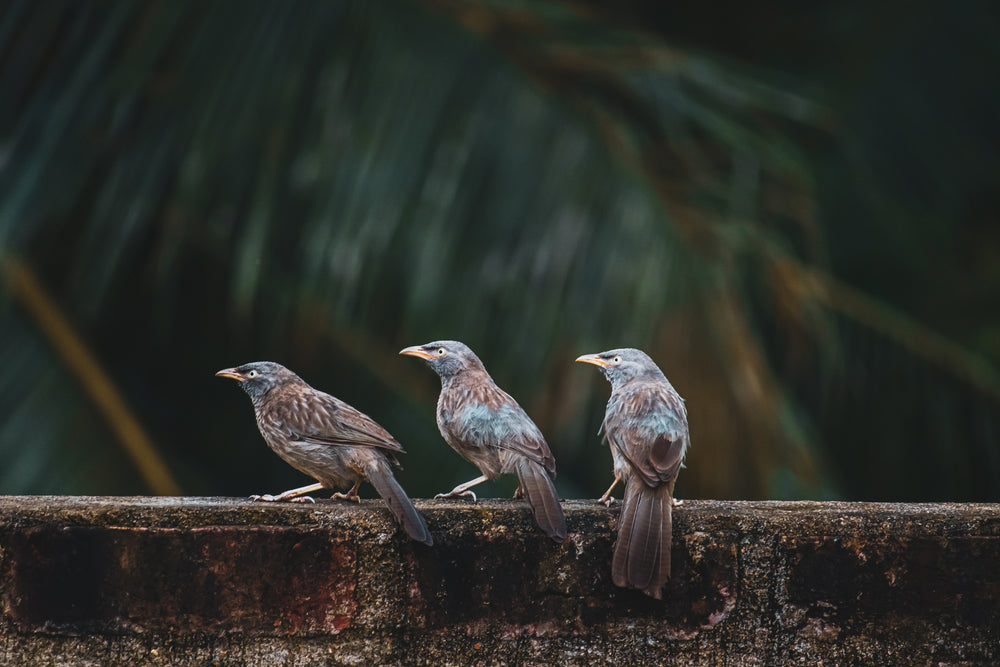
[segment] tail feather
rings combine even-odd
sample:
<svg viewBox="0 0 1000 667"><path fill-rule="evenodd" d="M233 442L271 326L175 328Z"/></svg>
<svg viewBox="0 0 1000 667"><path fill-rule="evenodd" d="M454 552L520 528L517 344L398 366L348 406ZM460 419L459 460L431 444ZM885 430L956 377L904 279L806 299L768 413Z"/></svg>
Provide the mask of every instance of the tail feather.
<svg viewBox="0 0 1000 667"><path fill-rule="evenodd" d="M562 509L552 480L548 473L542 465L522 456L517 462L516 471L522 488L532 509L537 524L549 537L557 541L565 539L567 532L565 517Z"/></svg>
<svg viewBox="0 0 1000 667"><path fill-rule="evenodd" d="M619 529L612 562L612 579L617 586L636 588L657 599L661 598L663 585L669 580L672 537L672 510L671 489L666 485L656 488L649 487L636 476L631 476L627 483L619 523Z"/></svg>
<svg viewBox="0 0 1000 667"><path fill-rule="evenodd" d="M612 578L615 585L621 587L630 587L630 580L628 574L628 560L635 521L636 509L638 502L638 490L632 488L633 480L629 479L626 483L626 488L622 502L622 507L619 518L618 536L614 548L612 563Z"/></svg>
<svg viewBox="0 0 1000 667"><path fill-rule="evenodd" d="M412 502L394 477L388 463L382 460L378 460L372 465L368 466L365 476L379 494L386 502L389 509L397 521L404 529L411 538L429 546L433 544L433 540L423 516L417 511Z"/></svg>
<svg viewBox="0 0 1000 667"><path fill-rule="evenodd" d="M635 516L629 541L630 546L627 558L628 581L636 588L643 589L648 587L653 576L654 569L658 570L658 564L660 557L660 542L662 526L662 506L654 491L641 495L635 505Z"/></svg>

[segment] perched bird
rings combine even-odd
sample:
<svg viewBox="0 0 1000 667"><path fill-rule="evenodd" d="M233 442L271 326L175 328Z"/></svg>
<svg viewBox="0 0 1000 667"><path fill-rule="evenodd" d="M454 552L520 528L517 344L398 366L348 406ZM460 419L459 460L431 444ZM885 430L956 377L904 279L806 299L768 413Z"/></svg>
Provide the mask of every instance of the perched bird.
<svg viewBox="0 0 1000 667"><path fill-rule="evenodd" d="M420 357L440 376L442 387L437 406L437 424L444 440L465 459L478 467L482 476L458 486L447 494L437 494L437 498L469 496L476 499L471 487L505 473L516 473L520 482L514 498L527 497L538 526L552 539L559 541L567 537L565 518L552 480L555 475L555 461L540 430L513 398L497 386L478 357L465 344L455 341L439 341L406 348L399 354Z"/></svg>
<svg viewBox="0 0 1000 667"><path fill-rule="evenodd" d="M645 353L636 349L627 348L581 356L575 360L599 366L612 387L602 427L604 438L612 452L615 480L599 501L608 505L613 501L611 492L620 481L626 484L612 564L612 579L617 586L637 588L656 599L661 599L663 585L669 580L672 536L672 519L673 489L689 443L689 433L685 403L658 367Z"/></svg>
<svg viewBox="0 0 1000 667"><path fill-rule="evenodd" d="M333 396L314 389L293 372L278 363L256 362L218 371L215 375L236 380L252 400L260 432L270 448L294 468L316 479L318 483L276 495L251 496L254 500L269 501L315 502L304 494L320 490L350 488L347 494L336 492L332 497L359 502L358 487L366 478L385 501L397 521L413 540L429 545L434 542L424 520L393 476L392 465L399 465L394 453L403 451L402 447L387 431L366 415Z"/></svg>

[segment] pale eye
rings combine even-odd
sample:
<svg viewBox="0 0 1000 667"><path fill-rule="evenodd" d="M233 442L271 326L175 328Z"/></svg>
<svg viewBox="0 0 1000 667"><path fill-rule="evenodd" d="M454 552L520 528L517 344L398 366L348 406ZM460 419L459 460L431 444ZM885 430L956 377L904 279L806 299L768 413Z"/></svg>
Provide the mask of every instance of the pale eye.
<svg viewBox="0 0 1000 667"><path fill-rule="evenodd" d="M438 356L442 356L446 353L446 349L443 347L441 347L437 349L436 353Z"/></svg>
<svg viewBox="0 0 1000 667"><path fill-rule="evenodd" d="M254 378L258 376L258 371L254 370L250 370L247 375L248 378Z"/></svg>
<svg viewBox="0 0 1000 667"><path fill-rule="evenodd" d="M617 355L613 357L612 362L612 363L616 364L620 364L623 358L619 355Z"/></svg>

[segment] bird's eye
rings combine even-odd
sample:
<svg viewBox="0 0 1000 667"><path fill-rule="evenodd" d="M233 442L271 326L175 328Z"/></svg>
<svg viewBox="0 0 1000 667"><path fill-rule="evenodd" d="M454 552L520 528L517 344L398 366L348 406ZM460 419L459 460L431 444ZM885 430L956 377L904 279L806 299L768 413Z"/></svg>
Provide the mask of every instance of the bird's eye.
<svg viewBox="0 0 1000 667"><path fill-rule="evenodd" d="M446 353L446 349L443 347L439 347L436 351L437 356L442 356Z"/></svg>
<svg viewBox="0 0 1000 667"><path fill-rule="evenodd" d="M616 364L620 364L623 358L619 355L617 355L613 357L612 362L612 363Z"/></svg>
<svg viewBox="0 0 1000 667"><path fill-rule="evenodd" d="M254 370L250 370L247 374L248 379L249 378L253 378L257 377L258 373L258 371Z"/></svg>

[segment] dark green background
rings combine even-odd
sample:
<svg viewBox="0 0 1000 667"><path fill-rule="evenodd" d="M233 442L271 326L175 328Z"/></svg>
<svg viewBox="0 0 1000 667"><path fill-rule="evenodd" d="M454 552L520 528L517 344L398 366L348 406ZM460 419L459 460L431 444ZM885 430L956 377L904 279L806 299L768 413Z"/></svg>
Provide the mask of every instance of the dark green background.
<svg viewBox="0 0 1000 667"><path fill-rule="evenodd" d="M248 400L215 370L253 360L277 360L377 419L407 447L401 481L413 496L426 497L479 474L440 441L433 419L438 380L416 360L396 356L400 348L442 337L465 340L545 431L557 459L562 495L596 498L610 481L610 457L596 435L609 387L594 369L571 363L581 353L631 345L649 351L688 402L693 445L677 490L680 497L894 500L999 500L1000 310L1000 92L1000 24L993 2L792 3L190 2L69 2L38 0L3 3L0 15L0 254L32 270L122 393L186 494L227 495L273 492L308 482L269 452L256 431ZM146 493L150 490L20 294L4 281L0 309L0 493ZM483 492L510 493L508 479Z"/></svg>

